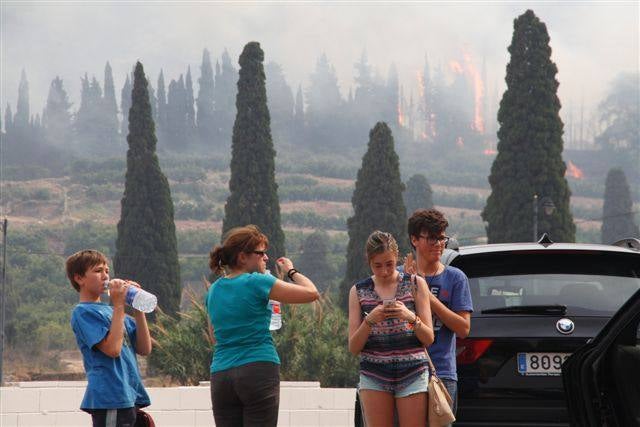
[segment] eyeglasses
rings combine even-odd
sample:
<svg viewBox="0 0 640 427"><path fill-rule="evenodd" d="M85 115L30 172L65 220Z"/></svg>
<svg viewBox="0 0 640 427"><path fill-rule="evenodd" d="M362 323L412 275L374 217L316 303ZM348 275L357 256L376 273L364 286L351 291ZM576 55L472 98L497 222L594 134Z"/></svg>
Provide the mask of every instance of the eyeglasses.
<svg viewBox="0 0 640 427"><path fill-rule="evenodd" d="M267 251L264 251L254 250L250 252L257 255L259 255L260 257L264 257L267 253Z"/></svg>
<svg viewBox="0 0 640 427"><path fill-rule="evenodd" d="M446 245L449 241L451 237L444 235L435 237L427 235L419 235L419 238L424 238L428 244L433 245L438 244L442 244Z"/></svg>

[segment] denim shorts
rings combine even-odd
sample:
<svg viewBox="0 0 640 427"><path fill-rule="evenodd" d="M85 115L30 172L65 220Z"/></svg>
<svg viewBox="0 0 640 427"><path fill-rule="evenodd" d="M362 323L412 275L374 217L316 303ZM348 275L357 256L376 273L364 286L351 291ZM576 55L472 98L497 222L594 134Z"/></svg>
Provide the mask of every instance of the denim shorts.
<svg viewBox="0 0 640 427"><path fill-rule="evenodd" d="M395 398L400 398L409 396L418 393L428 392L428 381L429 375L427 370L426 370L411 383L400 390L391 391L385 389L378 383L374 380L361 374L360 375L358 390L370 390L386 392L393 394Z"/></svg>

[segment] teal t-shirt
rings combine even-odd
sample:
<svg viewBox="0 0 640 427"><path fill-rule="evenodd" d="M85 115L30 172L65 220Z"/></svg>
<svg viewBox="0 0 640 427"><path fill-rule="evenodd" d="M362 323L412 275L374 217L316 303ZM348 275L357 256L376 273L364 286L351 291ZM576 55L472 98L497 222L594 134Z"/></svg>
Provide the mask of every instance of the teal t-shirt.
<svg viewBox="0 0 640 427"><path fill-rule="evenodd" d="M215 281L209 289L205 301L210 320L213 326L216 341L211 368L211 373L225 370L253 362L267 362L280 363L269 328L271 312L268 306L270 292L276 280L273 275L257 273L244 273L233 278L221 278Z"/></svg>

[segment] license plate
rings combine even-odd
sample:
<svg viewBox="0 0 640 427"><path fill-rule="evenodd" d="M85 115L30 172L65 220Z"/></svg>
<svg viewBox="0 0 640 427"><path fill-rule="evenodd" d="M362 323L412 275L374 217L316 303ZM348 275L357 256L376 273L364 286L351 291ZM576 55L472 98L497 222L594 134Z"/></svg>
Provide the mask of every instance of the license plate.
<svg viewBox="0 0 640 427"><path fill-rule="evenodd" d="M570 355L570 353L518 353L517 358L517 368L519 374L527 376L561 376L561 367L564 362Z"/></svg>

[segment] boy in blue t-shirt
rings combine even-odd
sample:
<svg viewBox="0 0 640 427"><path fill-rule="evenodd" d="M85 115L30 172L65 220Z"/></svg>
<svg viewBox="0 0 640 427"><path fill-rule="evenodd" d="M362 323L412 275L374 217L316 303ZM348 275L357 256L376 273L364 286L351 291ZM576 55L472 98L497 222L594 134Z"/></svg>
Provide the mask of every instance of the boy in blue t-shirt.
<svg viewBox="0 0 640 427"><path fill-rule="evenodd" d="M104 282L110 279L106 256L96 250L84 250L71 255L66 262L66 273L72 285L79 293L79 302L72 312L71 323L82 356L88 382L87 388L80 408L91 414L94 427L111 426L126 427L135 425L138 408L150 405L150 399L142 383L135 353L142 355L150 354L152 347L149 330L144 313L134 309L134 317L127 316L124 309L127 286L140 286L135 282L117 279L111 280L109 286L111 306L100 302Z"/></svg>
<svg viewBox="0 0 640 427"><path fill-rule="evenodd" d="M468 278L462 271L454 267L444 265L439 261L449 239L445 234L448 222L442 213L435 209L421 209L414 212L408 221L408 232L411 244L416 254L416 260L408 259L404 269L409 273L416 273L424 277L431 291L430 301L435 339L428 351L438 375L446 386L453 400L452 409L455 415L457 407L457 390L456 337L466 338L470 331L471 314L473 308Z"/></svg>

